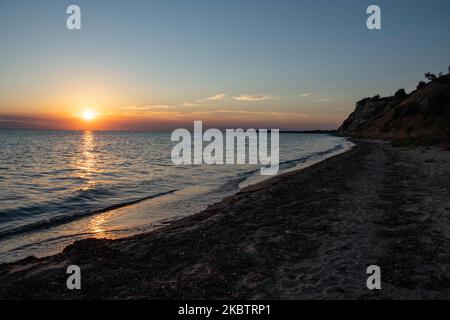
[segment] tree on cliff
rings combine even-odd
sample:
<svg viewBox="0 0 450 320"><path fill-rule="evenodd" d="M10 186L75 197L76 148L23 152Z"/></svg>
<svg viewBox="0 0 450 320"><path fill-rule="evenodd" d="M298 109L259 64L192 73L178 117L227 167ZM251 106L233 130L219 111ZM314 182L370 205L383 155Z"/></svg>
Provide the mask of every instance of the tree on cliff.
<svg viewBox="0 0 450 320"><path fill-rule="evenodd" d="M425 76L428 80L432 81L437 79L436 75L432 73L428 72L424 74L426 75Z"/></svg>

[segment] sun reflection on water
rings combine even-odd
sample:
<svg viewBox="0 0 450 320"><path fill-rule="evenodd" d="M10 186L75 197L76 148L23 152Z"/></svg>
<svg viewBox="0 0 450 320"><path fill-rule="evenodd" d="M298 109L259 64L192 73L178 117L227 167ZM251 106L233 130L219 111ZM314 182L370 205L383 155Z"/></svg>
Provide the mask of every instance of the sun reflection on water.
<svg viewBox="0 0 450 320"><path fill-rule="evenodd" d="M97 238L117 239L120 236L114 231L118 231L117 227L113 228L111 224L111 220L117 219L121 216L120 212L116 212L116 210L111 210L113 211L104 212L89 218L89 221L87 225L88 233L92 234L92 237Z"/></svg>
<svg viewBox="0 0 450 320"><path fill-rule="evenodd" d="M81 153L79 159L78 157L77 166L79 170L79 177L87 182L87 186L83 187L83 190L92 189L95 185L95 180L93 179L93 175L95 172L96 159L93 151L95 146L94 136L91 131L84 131L82 140L81 145Z"/></svg>
<svg viewBox="0 0 450 320"><path fill-rule="evenodd" d="M89 224L90 232L91 232L96 235L101 234L105 232L105 229L101 226L104 224L105 220L105 215L101 214L97 216L95 216L91 219Z"/></svg>

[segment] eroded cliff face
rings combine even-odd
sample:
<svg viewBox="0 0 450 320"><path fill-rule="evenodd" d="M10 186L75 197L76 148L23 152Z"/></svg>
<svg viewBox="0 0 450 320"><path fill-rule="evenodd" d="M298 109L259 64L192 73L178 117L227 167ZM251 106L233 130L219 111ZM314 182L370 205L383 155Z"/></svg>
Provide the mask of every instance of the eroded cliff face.
<svg viewBox="0 0 450 320"><path fill-rule="evenodd" d="M355 111L346 119L337 132L342 135L357 137L387 139L397 139L416 138L435 139L450 138L450 75L444 75L426 84L425 83L416 90L409 94L399 90L394 96L381 98L379 97L367 98L357 102Z"/></svg>

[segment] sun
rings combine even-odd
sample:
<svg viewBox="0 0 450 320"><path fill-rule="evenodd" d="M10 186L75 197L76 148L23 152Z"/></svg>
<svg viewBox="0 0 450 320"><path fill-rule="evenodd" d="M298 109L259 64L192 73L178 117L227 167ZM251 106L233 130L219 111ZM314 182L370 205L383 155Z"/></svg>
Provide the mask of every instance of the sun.
<svg viewBox="0 0 450 320"><path fill-rule="evenodd" d="M88 122L94 120L96 116L95 112L91 109L86 109L82 112L82 116L83 120L88 121Z"/></svg>

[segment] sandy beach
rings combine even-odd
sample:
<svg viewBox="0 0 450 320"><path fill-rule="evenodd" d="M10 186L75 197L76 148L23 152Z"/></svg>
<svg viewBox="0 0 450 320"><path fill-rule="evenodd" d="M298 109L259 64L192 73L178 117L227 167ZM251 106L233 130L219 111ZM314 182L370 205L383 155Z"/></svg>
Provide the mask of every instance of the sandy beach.
<svg viewBox="0 0 450 320"><path fill-rule="evenodd" d="M0 265L0 299L371 299L450 299L450 176L450 153L434 147L398 148L384 142L364 140L355 140L356 148L303 170L291 172L247 188L200 213L183 219L150 233L119 240L82 240L68 247L61 254L41 259L29 258L15 263ZM380 265L382 274L382 290L371 291L366 288L366 268L373 264ZM82 289L70 291L66 287L66 267L73 264L80 266L82 273Z"/></svg>

